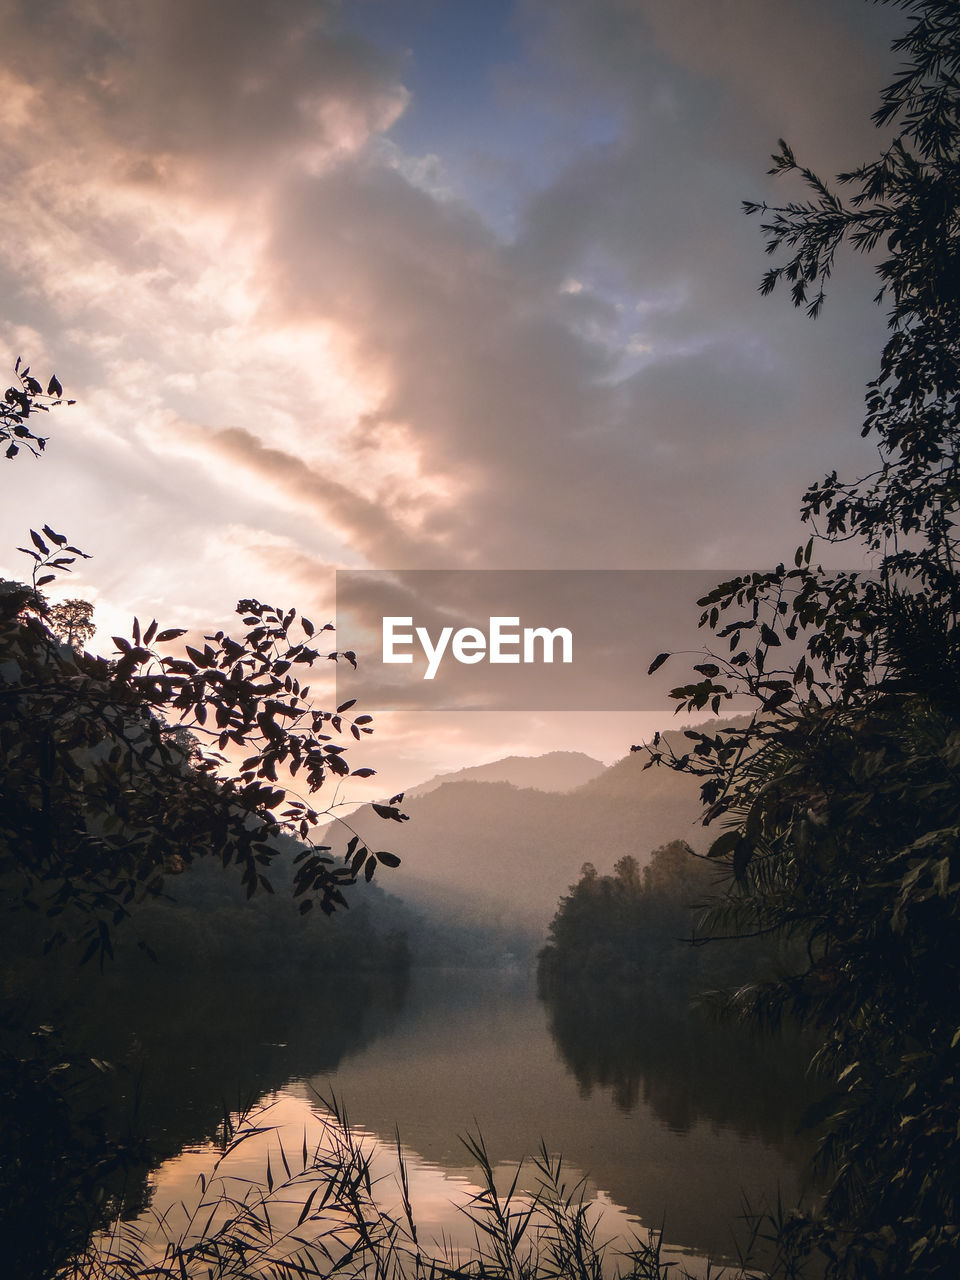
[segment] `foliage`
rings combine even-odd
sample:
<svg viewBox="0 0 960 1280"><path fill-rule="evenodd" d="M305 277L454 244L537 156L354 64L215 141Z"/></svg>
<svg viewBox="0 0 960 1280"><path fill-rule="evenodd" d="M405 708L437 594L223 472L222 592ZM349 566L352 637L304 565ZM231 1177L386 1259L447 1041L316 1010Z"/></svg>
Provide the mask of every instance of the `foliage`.
<svg viewBox="0 0 960 1280"><path fill-rule="evenodd" d="M960 1104L956 1087L960 1010L960 922L957 918L957 835L960 830L960 722L956 711L960 672L955 635L947 632L939 649L923 603L904 603L897 625L927 647L947 696L942 698L905 663L893 624L884 639L888 676L851 706L803 710L784 722L740 774L736 825L720 838L740 872L734 896L714 913L714 926L738 933L761 931L805 940L807 963L779 985L742 994L740 1003L767 1024L790 1014L821 1033L816 1063L838 1086L833 1122L821 1155L835 1173L818 1231L856 1232L838 1251L837 1274L860 1274L877 1251L888 1274L941 1274L948 1258L956 1257L960 1189L955 1160Z"/></svg>
<svg viewBox="0 0 960 1280"><path fill-rule="evenodd" d="M693 682L673 690L681 709L715 707L736 695L750 697L757 711L749 727L712 734L687 731L688 752L651 748L651 760L701 775L706 821L725 821L710 855L727 868L731 891L712 916L720 931L797 938L805 944L805 958L784 980L739 993L737 1004L767 1023L791 1013L821 1034L817 1063L836 1084L835 1105L821 1155L833 1178L821 1215L796 1227L809 1249L820 1246L829 1276L938 1276L955 1271L960 1250L960 1180L958 1176L960 993L960 663L957 511L960 504L960 117L960 11L952 0L900 0L911 26L894 47L909 57L902 73L886 91L875 122L898 130L879 158L837 179L854 193L846 202L808 168L798 170L814 198L774 209L751 202L746 211L762 213L770 253L790 252L763 277L762 293L788 282L794 304L818 315L839 247L883 251L878 299L893 303L878 377L867 388L864 433L877 441L880 464L876 472L848 484L831 474L804 495L803 516L815 530L790 567L736 577L702 599L702 623L716 638ZM853 541L875 558L874 573L827 573L811 564L814 539ZM782 142L773 172L799 169L791 149Z"/></svg>
<svg viewBox="0 0 960 1280"><path fill-rule="evenodd" d="M268 876L275 893L257 893L251 900L237 875L225 874L218 859L199 858L168 879L163 893L149 896L131 909L132 921L111 934L113 954L108 973L88 973L89 965L78 969L75 948L50 948L30 911L9 912L0 949L0 1012L4 995L30 999L33 1018L62 1028L65 1015L85 1012L89 1022L100 1000L108 998L133 1013L137 1005L118 994L125 990L149 992L155 1002L157 984L199 999L198 970L212 983L250 982L284 984L292 971L332 981L335 975L353 974L355 991L361 975L379 973L399 977L407 972L411 960L408 936L421 925L417 916L375 883L358 885L349 891L350 911L338 911L320 927L312 915L299 915L291 901L297 867L292 860L301 846L293 840L280 841ZM58 994L49 1010L39 994L49 988ZM69 1011L59 1000L70 991Z"/></svg>
<svg viewBox="0 0 960 1280"><path fill-rule="evenodd" d="M64 403L62 386L55 375L50 378L45 394L40 383L31 375L29 366L22 368L19 356L15 365L15 381L6 391L0 406L0 447L7 459L14 459L23 449L37 457L44 450L48 438L38 434L27 420L36 414L47 412L49 408Z"/></svg>
<svg viewBox="0 0 960 1280"><path fill-rule="evenodd" d="M328 779L371 776L371 768L351 769L334 735L369 735L371 715L349 715L354 699L328 711L313 707L306 675L319 659L356 661L354 653L322 652L317 643L333 624L317 628L304 616L250 599L237 605L244 627L238 639L220 630L174 656L164 649L187 632L134 619L130 637L114 636L116 659L93 656L57 639L58 627L76 642L90 625L85 602L66 602L63 619L45 607L39 590L86 555L46 524L23 550L34 561L32 586L0 593L0 873L22 907L58 918L55 941L77 931L85 944L84 956L112 954L111 934L139 899L164 892L165 879L201 855L238 867L248 895L273 889L266 873L279 852L278 837L291 834L303 843L293 886L304 913L317 901L326 914L347 903L343 892L361 873L369 880L379 862L394 867L400 860L386 851L372 852L353 836L343 863L310 837L332 809L318 810L311 799ZM38 386L26 370L6 416L10 431L37 453L43 444L23 421L41 408ZM376 809L380 816L402 822L398 796ZM298 774L305 784L306 798L293 790Z"/></svg>
<svg viewBox="0 0 960 1280"><path fill-rule="evenodd" d="M845 242L866 253L884 246L888 254L875 267L882 283L876 300L890 300L890 335L882 355L879 375L868 387L863 435L875 437L882 465L876 472L851 484L841 483L834 472L804 497L805 519L827 514L825 533L830 540L856 538L881 555L884 579L904 573L957 612L957 535L952 517L960 500L958 456L960 441L960 371L957 366L960 331L960 85L956 73L960 41L960 14L952 0L895 0L911 16L911 27L892 47L910 56L899 77L885 90L875 123L900 127L879 158L837 178L854 193L846 203L808 168L799 170L815 199L777 208L746 201L746 211L766 215L767 251L793 250L787 261L768 270L760 288L768 294L782 281L790 282L793 301L814 316L820 312L838 248ZM782 141L771 172L784 173L799 169L791 149Z"/></svg>

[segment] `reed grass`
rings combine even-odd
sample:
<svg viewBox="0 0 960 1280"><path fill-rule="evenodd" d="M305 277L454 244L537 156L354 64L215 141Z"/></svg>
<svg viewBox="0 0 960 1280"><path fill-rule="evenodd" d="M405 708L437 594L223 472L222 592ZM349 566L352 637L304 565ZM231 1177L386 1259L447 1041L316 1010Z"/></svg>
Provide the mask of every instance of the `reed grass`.
<svg viewBox="0 0 960 1280"><path fill-rule="evenodd" d="M479 1188L460 1209L473 1228L470 1248L456 1248L447 1240L424 1242L415 1219L407 1161L397 1136L391 1189L372 1167L373 1143L355 1133L339 1100L322 1098L325 1113L321 1140L310 1146L305 1133L295 1152L268 1120L269 1107L235 1117L225 1115L219 1132L217 1156L209 1172L199 1175L196 1196L130 1222L118 1216L109 1230L97 1234L80 1254L56 1272L55 1280L507 1280L695 1280L682 1264L664 1259L662 1231L611 1243L599 1238L601 1210L589 1200L585 1179L568 1179L562 1158L550 1154L544 1145L530 1163L520 1162L506 1191L498 1189L493 1164L480 1134L461 1139L479 1174ZM790 1267L773 1272L753 1269L749 1257L763 1235L756 1214L750 1239L735 1267L707 1267L704 1280L757 1280L797 1274ZM242 1175L231 1168L240 1149L255 1141L267 1142L261 1179ZM523 1169L533 1170L533 1190L519 1188Z"/></svg>

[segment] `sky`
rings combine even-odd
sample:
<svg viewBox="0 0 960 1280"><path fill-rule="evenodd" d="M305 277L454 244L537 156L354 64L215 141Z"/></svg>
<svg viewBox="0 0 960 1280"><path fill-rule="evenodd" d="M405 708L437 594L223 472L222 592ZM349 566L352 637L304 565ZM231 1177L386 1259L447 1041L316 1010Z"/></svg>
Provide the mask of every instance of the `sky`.
<svg viewBox="0 0 960 1280"><path fill-rule="evenodd" d="M229 627L239 597L295 606L318 622L333 616L335 569L723 569L776 564L806 538L798 513L804 487L834 468L852 479L876 460L859 436L864 385L877 368L885 326L869 261L844 259L823 317L812 323L783 296L759 297L764 238L740 200L796 198L799 188L765 174L779 137L826 177L872 157L880 142L869 118L897 64L888 47L903 14L858 0L394 0L0 0L0 364L22 356L42 379L54 371L75 403L50 419L47 455L6 462L0 475L0 577L26 576L15 546L47 522L93 556L51 598L80 595L95 602L101 651L138 616L199 633ZM387 712L354 762L381 769L367 791L401 788L439 771L508 755L576 748L612 761L671 716Z"/></svg>

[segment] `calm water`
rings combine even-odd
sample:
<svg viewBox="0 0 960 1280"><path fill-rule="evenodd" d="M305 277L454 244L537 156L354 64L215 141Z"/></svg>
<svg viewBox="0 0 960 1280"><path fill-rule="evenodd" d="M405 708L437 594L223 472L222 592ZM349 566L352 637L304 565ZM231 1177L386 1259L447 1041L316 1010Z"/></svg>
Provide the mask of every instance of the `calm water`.
<svg viewBox="0 0 960 1280"><path fill-rule="evenodd" d="M305 1128L313 1141L323 1109L319 1099L334 1094L345 1104L351 1122L379 1150L378 1167L389 1174L397 1132L409 1163L421 1233L469 1243L469 1225L454 1204L477 1186L477 1174L458 1136L479 1129L495 1166L504 1169L537 1152L542 1138L551 1152L563 1154L572 1174L587 1176L589 1194L604 1212L607 1235L663 1225L665 1238L687 1255L731 1256L731 1232L747 1198L755 1205L776 1199L778 1187L789 1204L800 1194L800 1172L812 1145L793 1136L806 1094L797 1053L778 1053L670 1007L609 1004L575 995L549 1006L537 999L530 975L425 971L414 975L407 988L379 993L361 1013L357 1000L318 1004L308 981L259 1007L247 998L245 1062L223 1059L219 1082L212 1057L187 1034L196 1059L178 1074L159 1070L159 1054L146 1045L145 1082L155 1099L152 1123L167 1130L167 1148L185 1150L163 1163L149 1179L154 1209L191 1195L199 1172L210 1165L210 1151L197 1141L210 1131L210 1120L246 1071L273 1124L298 1148ZM262 1177L263 1153L250 1146L242 1173Z"/></svg>

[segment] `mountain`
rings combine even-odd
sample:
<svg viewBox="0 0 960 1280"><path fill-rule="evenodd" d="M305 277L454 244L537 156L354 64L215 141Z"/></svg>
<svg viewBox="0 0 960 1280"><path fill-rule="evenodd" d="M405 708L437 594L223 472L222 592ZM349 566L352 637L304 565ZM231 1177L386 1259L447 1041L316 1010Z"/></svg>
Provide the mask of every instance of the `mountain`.
<svg viewBox="0 0 960 1280"><path fill-rule="evenodd" d="M367 805L350 817L350 824L373 849L384 848L401 856L402 866L384 876L383 884L410 904L453 911L478 923L543 930L554 914L558 900L578 878L584 861L594 862L600 871L609 871L621 856L632 853L643 867L657 847L679 838L704 852L715 835L696 825L700 810L699 779L662 767L644 770L645 754L629 755L568 792L518 786L507 780L477 780L474 771L435 780L407 795L403 805L411 820L401 825L378 819ZM509 760L481 768L511 772L517 767ZM532 761L524 764L527 776L542 777ZM328 835L337 850L344 842L333 829Z"/></svg>
<svg viewBox="0 0 960 1280"><path fill-rule="evenodd" d="M407 799L427 794L443 785L456 782L505 782L517 787L548 792L568 792L592 780L604 771L604 764L581 752L556 751L535 757L511 756L488 763L438 775L406 791Z"/></svg>

